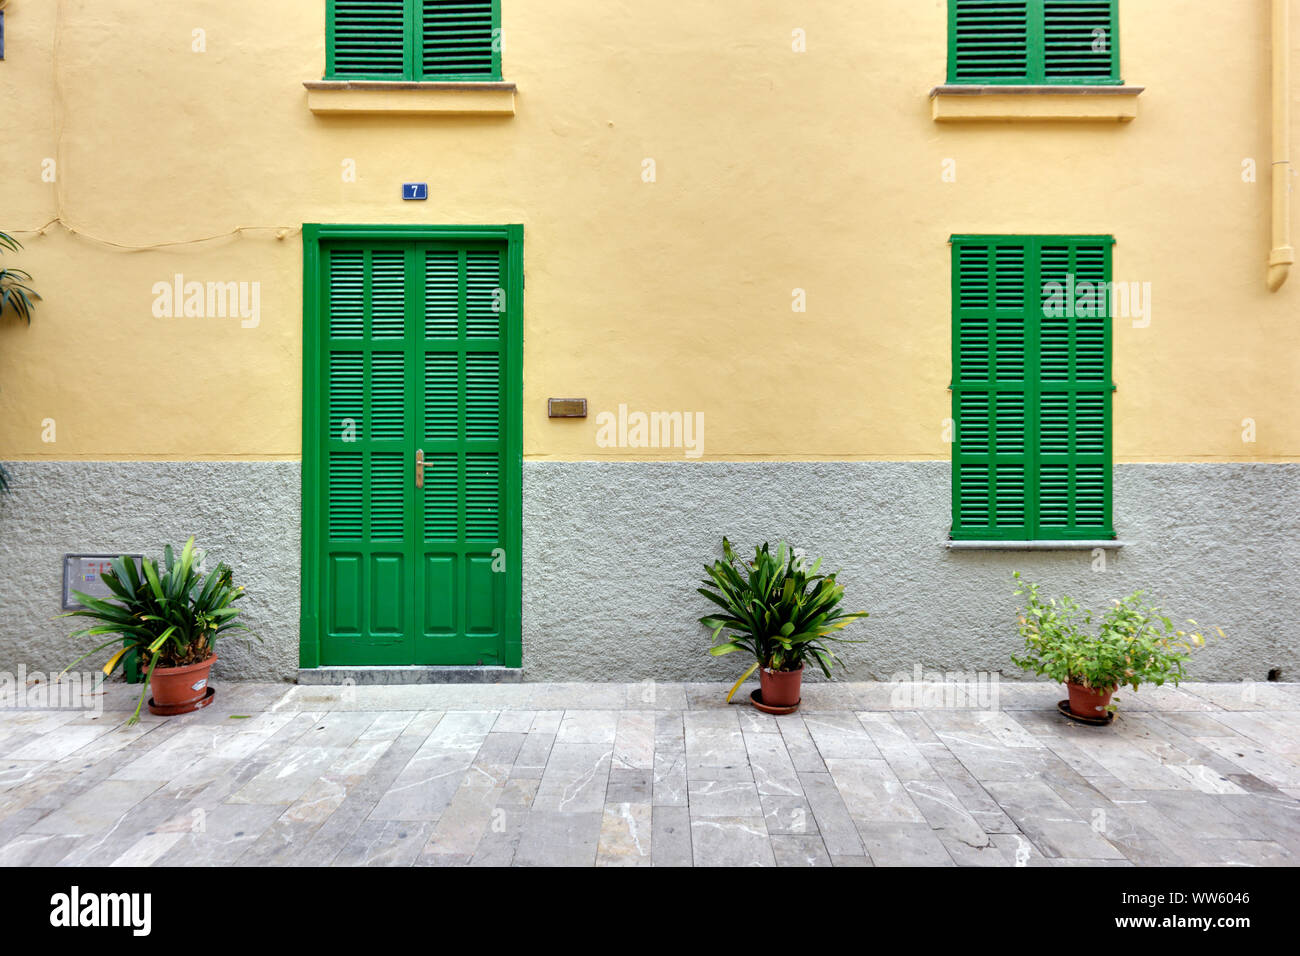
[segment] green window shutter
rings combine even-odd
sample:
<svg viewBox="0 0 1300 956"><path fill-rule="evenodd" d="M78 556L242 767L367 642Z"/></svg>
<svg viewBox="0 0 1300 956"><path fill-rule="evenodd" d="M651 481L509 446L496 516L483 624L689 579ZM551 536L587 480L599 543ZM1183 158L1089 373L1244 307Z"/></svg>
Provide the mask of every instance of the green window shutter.
<svg viewBox="0 0 1300 956"><path fill-rule="evenodd" d="M1041 239L1039 256L1041 280L1039 420L1039 531L1041 537L1111 537L1110 433L1111 381L1109 337L1111 300L1111 243L1082 240L1059 242L1049 237Z"/></svg>
<svg viewBox="0 0 1300 956"><path fill-rule="evenodd" d="M965 237L953 239L953 422L953 539L1034 539L1111 538L1111 421L1110 310L1111 240L1103 237Z"/></svg>
<svg viewBox="0 0 1300 956"><path fill-rule="evenodd" d="M1018 240L954 244L955 309L954 314L954 418L956 426L954 449L954 534L982 538L1023 538L1028 536L1030 498L1027 417L1026 245Z"/></svg>
<svg viewBox="0 0 1300 956"><path fill-rule="evenodd" d="M955 84L1121 84L1119 68L1118 0L949 0L949 45L948 82Z"/></svg>
<svg viewBox="0 0 1300 956"><path fill-rule="evenodd" d="M1043 0L1043 63L1045 80L1049 83L1108 83L1119 77L1118 57L1117 0Z"/></svg>
<svg viewBox="0 0 1300 956"><path fill-rule="evenodd" d="M494 80L500 78L499 0L327 0L327 79L418 80Z"/></svg>
<svg viewBox="0 0 1300 956"><path fill-rule="evenodd" d="M411 77L411 60L409 38L413 29L408 0L328 0L327 15L327 63L326 74L327 78L397 80Z"/></svg>
<svg viewBox="0 0 1300 956"><path fill-rule="evenodd" d="M1024 82L1028 73L1029 25L1029 0L950 0L949 28L950 34L949 83Z"/></svg>
<svg viewBox="0 0 1300 956"><path fill-rule="evenodd" d="M498 0L420 0L420 41L419 56L422 79L491 80L500 78Z"/></svg>

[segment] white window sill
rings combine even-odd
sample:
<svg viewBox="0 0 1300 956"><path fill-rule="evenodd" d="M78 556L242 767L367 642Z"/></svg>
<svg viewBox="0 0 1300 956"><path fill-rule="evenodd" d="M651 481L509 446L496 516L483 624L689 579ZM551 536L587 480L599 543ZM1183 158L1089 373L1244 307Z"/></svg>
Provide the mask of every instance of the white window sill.
<svg viewBox="0 0 1300 956"><path fill-rule="evenodd" d="M1026 551L1063 551L1082 550L1091 551L1096 549L1117 550L1126 546L1126 542L1111 539L1103 540L951 540L945 541L945 547L950 550L1003 550Z"/></svg>
<svg viewBox="0 0 1300 956"><path fill-rule="evenodd" d="M1145 87L1122 85L1075 86L1071 85L1002 85L946 84L931 89L932 117L936 122L990 121L1040 121L1129 122L1137 116L1137 99Z"/></svg>
<svg viewBox="0 0 1300 956"><path fill-rule="evenodd" d="M317 115L401 115L414 116L455 115L510 116L515 114L516 84L504 82L447 82L320 80L305 82L308 108Z"/></svg>

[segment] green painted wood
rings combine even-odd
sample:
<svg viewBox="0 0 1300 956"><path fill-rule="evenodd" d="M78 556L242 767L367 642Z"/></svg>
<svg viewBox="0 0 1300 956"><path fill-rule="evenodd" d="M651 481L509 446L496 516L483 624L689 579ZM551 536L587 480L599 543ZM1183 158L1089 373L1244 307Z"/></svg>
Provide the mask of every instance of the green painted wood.
<svg viewBox="0 0 1300 956"><path fill-rule="evenodd" d="M952 277L953 331L952 344L954 436L952 498L954 539L1025 540L1114 538L1111 516L1111 261L1113 238L1095 236L954 236Z"/></svg>
<svg viewBox="0 0 1300 956"><path fill-rule="evenodd" d="M1121 85L1119 64L1118 0L949 0L948 82L952 84L990 84Z"/></svg>
<svg viewBox="0 0 1300 956"><path fill-rule="evenodd" d="M489 81L501 78L500 49L500 0L327 0L326 79Z"/></svg>
<svg viewBox="0 0 1300 956"><path fill-rule="evenodd" d="M420 69L420 78L427 80L500 80L500 0L419 0L420 24L417 61Z"/></svg>
<svg viewBox="0 0 1300 956"><path fill-rule="evenodd" d="M413 64L409 42L414 29L410 0L327 0L326 78L338 78L383 80L412 79Z"/></svg>
<svg viewBox="0 0 1300 956"><path fill-rule="evenodd" d="M520 506L522 447L519 420L521 384L521 227L312 227L308 235L311 300L304 317L314 369L304 368L304 557L302 665L520 665ZM416 452L425 459L424 488L415 487Z"/></svg>

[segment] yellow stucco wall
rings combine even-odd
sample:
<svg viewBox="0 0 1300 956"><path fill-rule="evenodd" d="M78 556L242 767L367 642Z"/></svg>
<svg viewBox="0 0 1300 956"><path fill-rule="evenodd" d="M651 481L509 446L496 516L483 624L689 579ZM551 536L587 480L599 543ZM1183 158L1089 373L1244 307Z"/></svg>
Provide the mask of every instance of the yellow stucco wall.
<svg viewBox="0 0 1300 956"><path fill-rule="evenodd" d="M597 446L595 412L618 407L705 413L705 458L946 459L942 422L949 415L949 235L955 232L1108 233L1117 236L1115 280L1152 283L1151 326L1115 325L1115 460L1300 460L1300 276L1272 296L1263 284L1269 244L1268 4L1260 0L1162 2L1123 0L1121 32L1124 79L1145 88L1132 124L935 124L927 92L945 79L945 1L659 3L504 0L504 78L518 83L517 115L508 118L316 117L301 84L323 74L324 0L191 0L185 3L11 0L0 81L8 128L0 154L0 229L20 233L28 248L3 260L30 270L44 298L31 328L0 322L0 458L298 458L301 444L301 223L525 223L525 456L532 458L674 457ZM155 318L152 286L179 273L192 280L260 282L261 324L249 330L233 319ZM133 247L224 234L239 226L271 227L208 243L123 252L53 225L43 236L22 233L59 216L83 233ZM548 421L546 397L588 397L587 421ZM402 203L400 182L428 181L429 202ZM57 184L41 182L43 159L57 158ZM807 290L807 313L791 312L794 288ZM1258 162L1258 183L1242 182L1245 158ZM807 52L792 52L793 30L806 30ZM1242 442L1244 418L1256 421L1257 442ZM205 30L206 53L191 52L194 29ZM657 182L642 182L644 159L655 160ZM343 161L355 160L358 181L343 182ZM944 160L955 160L956 182L944 182Z"/></svg>

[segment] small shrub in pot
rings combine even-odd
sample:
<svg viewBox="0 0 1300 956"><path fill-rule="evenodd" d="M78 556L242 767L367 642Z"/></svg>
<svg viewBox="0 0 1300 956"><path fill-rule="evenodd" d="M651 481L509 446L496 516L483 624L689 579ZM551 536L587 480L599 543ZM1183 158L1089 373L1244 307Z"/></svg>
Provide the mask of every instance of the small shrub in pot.
<svg viewBox="0 0 1300 956"><path fill-rule="evenodd" d="M1096 635L1090 633L1094 614L1068 597L1043 599L1038 584L1024 582L1016 571L1016 595L1025 597L1025 606L1019 615L1019 633L1025 641L1025 654L1010 658L1020 668L1066 685L1073 715L1095 719L1117 710L1118 698L1112 696L1121 686L1162 685L1167 681L1177 685L1185 676L1185 664L1194 649L1205 644L1204 634L1181 629L1140 591L1114 601L1098 622ZM1214 628L1221 637L1224 631Z"/></svg>

